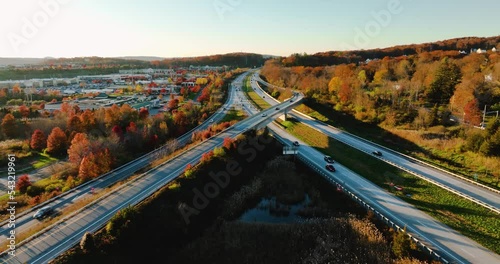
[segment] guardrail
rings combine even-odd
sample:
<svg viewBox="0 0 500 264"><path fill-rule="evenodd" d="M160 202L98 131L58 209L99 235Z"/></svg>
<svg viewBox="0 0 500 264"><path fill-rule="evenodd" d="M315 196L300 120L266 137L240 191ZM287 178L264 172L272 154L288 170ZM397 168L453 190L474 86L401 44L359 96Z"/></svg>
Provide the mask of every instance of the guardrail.
<svg viewBox="0 0 500 264"><path fill-rule="evenodd" d="M386 216L378 210L372 205L370 205L370 202L366 202L357 195L351 191L349 186L340 180L336 180L331 177L332 176L325 173L322 168L320 169L317 164L311 162L310 158L303 156L300 152L297 156L304 164L308 166L351 197L354 200L359 204L365 208L372 211L377 217L379 219L383 221L388 225L400 232L405 230L400 226L407 226L406 235L417 244L416 245L428 252L432 256L438 260L444 263L449 263L449 261L428 245L420 239L410 233L412 229L403 223L397 224L396 219L392 220ZM271 132L275 138L283 144L287 144L286 140L273 131L271 129Z"/></svg>

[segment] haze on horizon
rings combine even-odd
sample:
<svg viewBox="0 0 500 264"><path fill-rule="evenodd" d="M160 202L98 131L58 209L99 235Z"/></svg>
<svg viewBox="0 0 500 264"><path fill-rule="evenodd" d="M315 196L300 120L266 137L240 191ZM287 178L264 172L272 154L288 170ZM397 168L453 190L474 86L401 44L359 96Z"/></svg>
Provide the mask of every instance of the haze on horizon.
<svg viewBox="0 0 500 264"><path fill-rule="evenodd" d="M18 1L10 0L2 3L0 14L1 31L0 46L0 57L71 57L94 56L108 57L131 56L185 57L238 52L248 52L285 56L295 53L314 53L324 51L380 48L403 44L422 43L467 36L486 37L500 35L498 16L500 0L484 0L480 2L452 1L408 0L343 1L337 0L286 1L242 0L160 0L124 1L110 0L106 1L88 0L32 0Z"/></svg>

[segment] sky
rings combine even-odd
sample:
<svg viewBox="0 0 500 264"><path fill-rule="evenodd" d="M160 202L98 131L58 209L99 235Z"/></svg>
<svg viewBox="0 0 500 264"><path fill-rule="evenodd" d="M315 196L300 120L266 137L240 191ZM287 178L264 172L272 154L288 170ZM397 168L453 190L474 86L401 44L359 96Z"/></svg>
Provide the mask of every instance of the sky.
<svg viewBox="0 0 500 264"><path fill-rule="evenodd" d="M94 56L108 57L131 56L186 57L241 52L286 56L295 53L313 53L325 51L380 48L403 44L422 43L468 36L486 37L500 35L500 20L498 16L500 1L496 0L469 1L451 0L308 0L101 0L2 0L0 11L0 57L71 57Z"/></svg>

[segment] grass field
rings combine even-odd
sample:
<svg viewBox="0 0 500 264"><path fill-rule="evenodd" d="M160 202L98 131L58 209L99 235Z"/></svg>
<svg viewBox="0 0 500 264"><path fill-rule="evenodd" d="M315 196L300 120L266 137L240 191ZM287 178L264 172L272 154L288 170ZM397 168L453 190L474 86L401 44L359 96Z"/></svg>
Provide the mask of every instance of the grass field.
<svg viewBox="0 0 500 264"><path fill-rule="evenodd" d="M495 252L500 254L500 221L498 221L498 215L482 207L401 170L377 159L363 152L357 150L327 136L303 124L286 121L281 124L292 134L320 151L333 157L336 161L388 191L432 216L438 220ZM388 184L392 182L396 185L404 187L405 193L396 190ZM409 193L411 197L404 195Z"/></svg>

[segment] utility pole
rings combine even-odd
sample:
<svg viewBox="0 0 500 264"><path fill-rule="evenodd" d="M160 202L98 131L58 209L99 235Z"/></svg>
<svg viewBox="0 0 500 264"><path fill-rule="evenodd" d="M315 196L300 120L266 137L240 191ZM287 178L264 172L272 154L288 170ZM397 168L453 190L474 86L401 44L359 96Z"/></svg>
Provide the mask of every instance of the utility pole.
<svg viewBox="0 0 500 264"><path fill-rule="evenodd" d="M483 114L483 118L482 127L486 126L485 125L485 121L486 111L487 105L485 105L484 108Z"/></svg>

